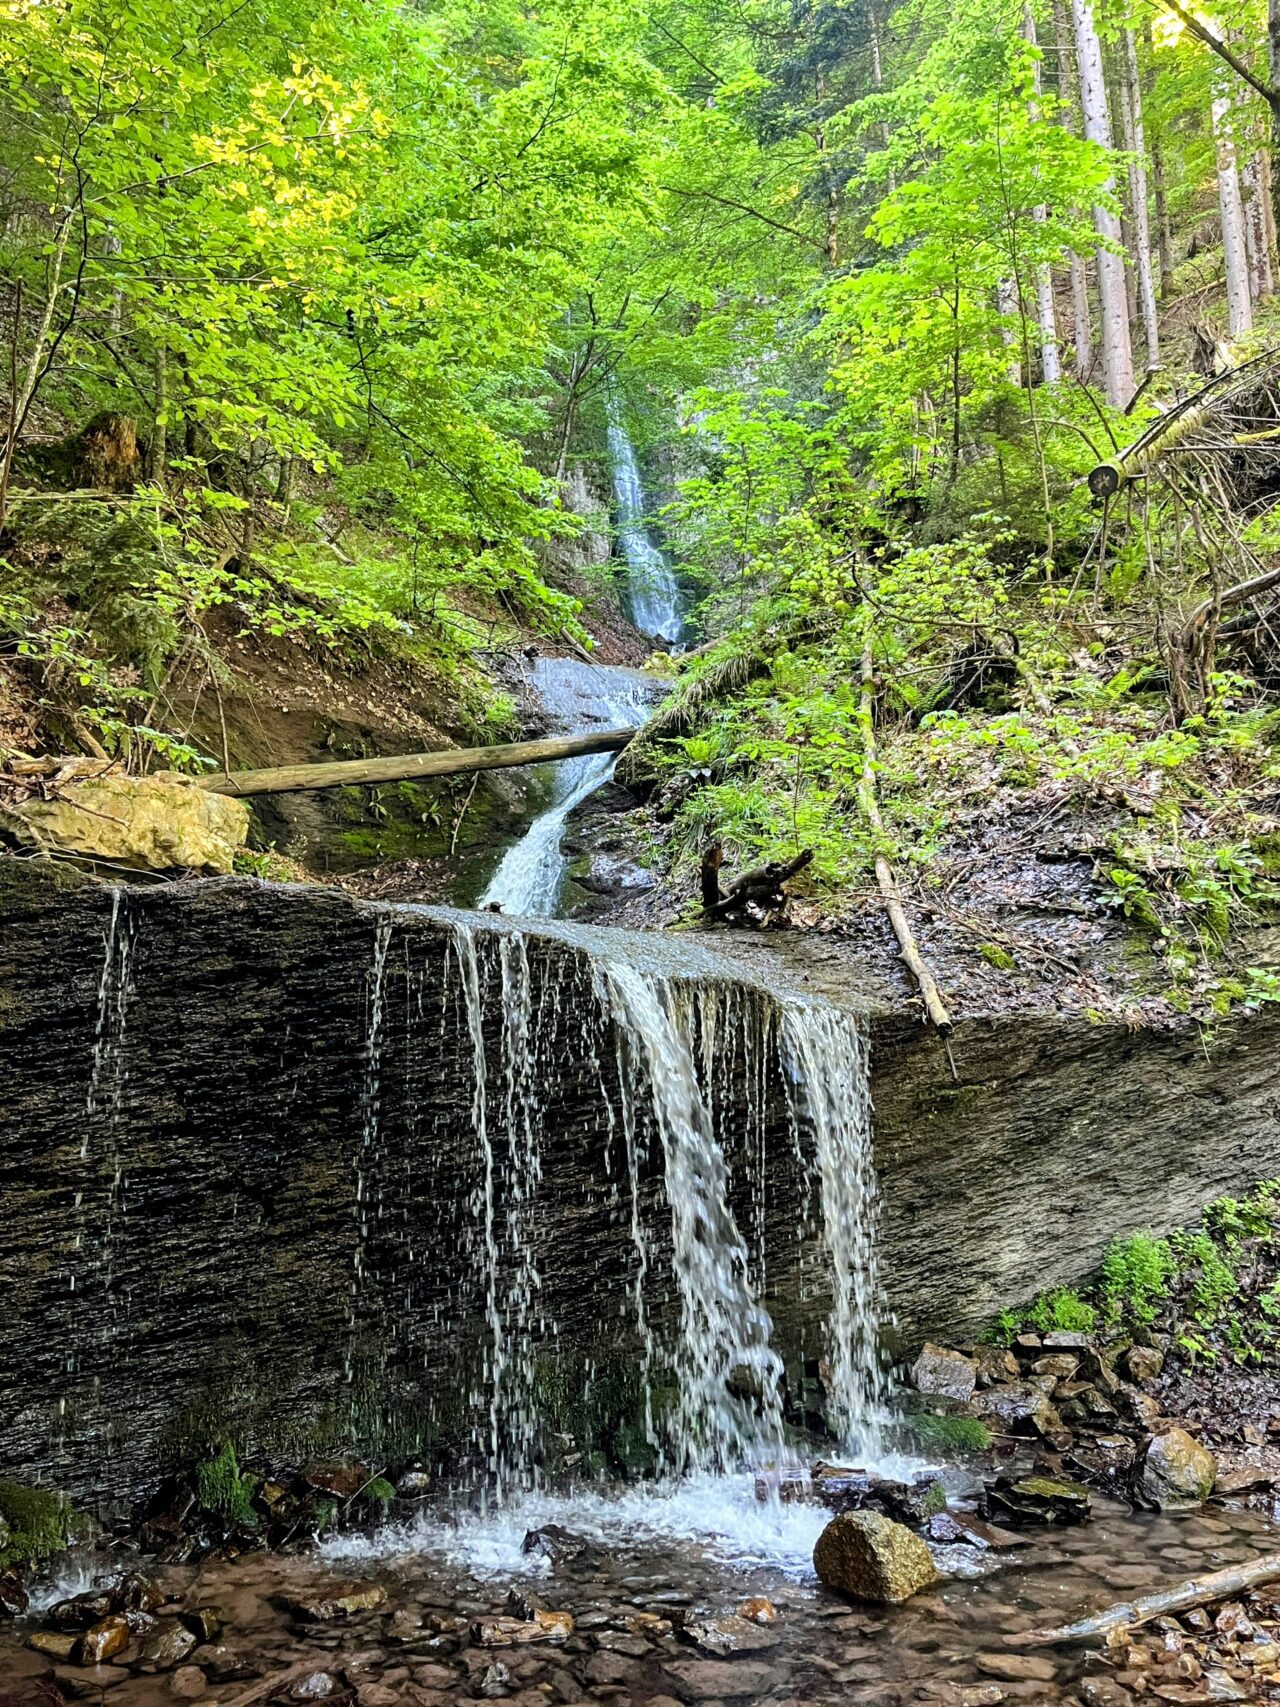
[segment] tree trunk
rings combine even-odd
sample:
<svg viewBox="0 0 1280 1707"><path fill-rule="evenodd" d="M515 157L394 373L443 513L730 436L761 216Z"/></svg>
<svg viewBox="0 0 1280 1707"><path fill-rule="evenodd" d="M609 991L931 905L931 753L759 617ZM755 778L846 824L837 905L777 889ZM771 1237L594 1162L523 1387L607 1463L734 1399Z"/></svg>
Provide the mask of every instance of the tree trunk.
<svg viewBox="0 0 1280 1707"><path fill-rule="evenodd" d="M1122 410L1129 402L1135 390L1119 217L1100 204L1094 208L1094 228L1105 243L1096 250L1104 391L1109 406ZM1084 133L1087 139L1110 151L1113 145L1101 48L1090 0L1072 0L1072 13L1077 54Z"/></svg>
<svg viewBox="0 0 1280 1707"><path fill-rule="evenodd" d="M576 736L358 760L324 762L209 775L195 779L196 785L210 792L236 797L405 780L534 764L623 749L634 737L636 730L628 728Z"/></svg>
<svg viewBox="0 0 1280 1707"><path fill-rule="evenodd" d="M1275 288L1273 248L1269 217L1269 197L1267 179L1268 156L1261 150L1257 150L1250 159L1244 173L1245 201L1245 230L1251 294L1255 302L1272 295Z"/></svg>
<svg viewBox="0 0 1280 1707"><path fill-rule="evenodd" d="M1231 131L1232 103L1228 95L1220 94L1214 99L1212 113L1216 148L1219 201L1225 265L1229 336L1234 340L1250 331L1253 323L1243 206L1234 138Z"/></svg>
<svg viewBox="0 0 1280 1707"><path fill-rule="evenodd" d="M147 461L147 476L150 483L164 490L167 464L167 406L168 384L167 352L163 342L157 340L153 354L153 381L154 403Z"/></svg>
<svg viewBox="0 0 1280 1707"><path fill-rule="evenodd" d="M873 87L878 94L883 88L883 76L879 25L876 9L873 4L868 11ZM890 133L888 123L883 121L880 127L882 146L887 150L890 145ZM887 190L892 194L896 187L896 177L891 169L887 179Z"/></svg>
<svg viewBox="0 0 1280 1707"><path fill-rule="evenodd" d="M1166 177L1161 136L1158 131L1150 139L1151 171L1156 217L1156 236L1160 270L1160 295L1164 300L1172 296L1172 226L1168 206ZM1150 97L1155 80L1152 68L1152 33L1149 19L1145 26L1145 39L1148 67L1144 84L1144 97Z"/></svg>
<svg viewBox="0 0 1280 1707"><path fill-rule="evenodd" d="M1000 334L1008 353L1006 373L1009 384L1021 390L1023 382L1021 364L1017 355L1018 336L1010 322L1012 318L1018 316L1021 310L1017 288L1013 277L1004 277L999 280L997 286L997 305L1001 318Z"/></svg>
<svg viewBox="0 0 1280 1707"><path fill-rule="evenodd" d="M1079 90L1073 42L1064 0L1053 0L1054 33L1058 67L1057 90L1062 107L1061 123L1072 135L1078 131ZM1093 368L1094 358L1087 272L1084 257L1071 253L1069 265L1077 378L1082 382L1087 382Z"/></svg>
<svg viewBox="0 0 1280 1707"><path fill-rule="evenodd" d="M1159 336L1149 215L1145 140L1139 67L1136 39L1133 30L1125 30L1122 44L1122 56L1125 127L1125 145L1131 156L1129 175L1134 229L1136 270L1148 369L1159 366Z"/></svg>
<svg viewBox="0 0 1280 1707"><path fill-rule="evenodd" d="M1044 379L1047 384L1057 384L1062 375L1051 266L1045 263L1036 268L1037 317ZM1037 30L1034 13L1028 0L1024 13L1024 34L1031 47L1038 47ZM1040 116L1039 96L1043 93L1040 64L1037 59L1033 72L1034 99L1031 106L1032 117L1037 121ZM1037 225L1047 221L1047 207L1039 203L1032 212Z"/></svg>

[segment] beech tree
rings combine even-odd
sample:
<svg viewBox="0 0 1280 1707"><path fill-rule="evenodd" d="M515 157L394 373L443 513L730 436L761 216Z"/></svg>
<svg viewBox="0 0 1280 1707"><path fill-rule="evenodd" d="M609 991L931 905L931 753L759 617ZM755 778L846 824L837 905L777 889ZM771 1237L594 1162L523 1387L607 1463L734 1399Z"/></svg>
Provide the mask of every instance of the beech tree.
<svg viewBox="0 0 1280 1707"><path fill-rule="evenodd" d="M1103 382L1108 403L1115 408L1124 408L1135 388L1125 278L1121 225L1114 198L1114 180L1108 180L1092 214L1099 241L1096 252ZM1072 14L1085 138L1101 149L1111 151L1113 143L1102 50L1090 0L1072 0Z"/></svg>

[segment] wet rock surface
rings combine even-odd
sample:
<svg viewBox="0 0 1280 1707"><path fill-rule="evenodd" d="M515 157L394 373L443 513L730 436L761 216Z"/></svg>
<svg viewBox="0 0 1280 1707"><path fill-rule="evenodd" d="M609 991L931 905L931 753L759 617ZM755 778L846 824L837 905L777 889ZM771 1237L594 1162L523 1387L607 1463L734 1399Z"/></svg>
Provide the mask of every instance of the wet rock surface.
<svg viewBox="0 0 1280 1707"><path fill-rule="evenodd" d="M308 1448L307 1431L408 1462L426 1440L456 1448L476 1426L457 1396L482 1385L487 1327L472 1205L484 1173L472 1122L473 1039L450 989L453 938L447 921L420 910L379 911L336 894L228 880L129 892L111 964L119 975L128 942L129 997L102 1005L113 895L91 884L68 889L7 861L0 896L7 955L0 969L0 1070L12 1119L0 1147L0 1182L13 1230L0 1254L8 1355L0 1368L0 1466L77 1491L124 1494L190 1448L192 1427L235 1435L248 1452ZM1152 1034L1044 1015L962 1019L951 1039L957 1077L908 1008L883 1008L870 1019L886 1291L904 1336L977 1329L1006 1302L1087 1270L1117 1228L1177 1225L1228 1184L1271 1169L1280 1067L1280 1017L1262 1015L1222 1024L1208 1046L1195 1027ZM614 1043L591 1035L588 975L570 929L527 937L531 974L549 1015L544 1170L552 1200L536 1234L543 1307L557 1318L566 1390L590 1363L623 1382L638 1352L618 1325L628 1319L628 1183L606 1138ZM805 1182L787 1159L771 1164L761 1234L778 1345L788 1358L796 1415L807 1411L800 1352L830 1307L798 1237ZM639 1191L658 1309L672 1298L661 1165L646 1154ZM1025 1376L1012 1398L975 1357L977 1396L1031 1430L1055 1404ZM368 996L380 922L389 924L374 1137L365 1138L371 1108ZM846 954L837 966L796 960L789 973L801 987L849 1001L859 989ZM742 1225L756 1226L745 1122L731 1122L734 1203ZM610 1466L628 1467L622 1417L589 1415L582 1426ZM763 1155L790 1158L782 1093L764 1110ZM484 1043L497 1071L502 1012L496 998L486 1010ZM123 1341L104 1326L127 1297L129 1329ZM99 1442L109 1441L114 1488L101 1485ZM356 1184L386 1212L356 1215ZM501 985L496 952L484 962L490 995Z"/></svg>
<svg viewBox="0 0 1280 1707"><path fill-rule="evenodd" d="M1267 1514L1242 1508L1135 1514L1101 1498L1090 1525L1034 1532L1019 1548L983 1553L965 1541L932 1544L939 1579L902 1605L857 1605L815 1583L790 1515L721 1540L637 1535L635 1504L614 1518L598 1503L589 1506L591 1551L552 1562L520 1549L526 1524L504 1517L484 1525L443 1513L385 1543L384 1558L289 1558L263 1553L148 1569L150 1618L197 1639L182 1660L162 1668L144 1656L149 1640L133 1634L106 1663L88 1664L74 1649L88 1630L53 1630L55 1599L38 1591L36 1613L0 1628L0 1700L8 1707L49 1707L80 1701L129 1707L170 1707L176 1699L211 1703L325 1701L349 1707L439 1707L506 1700L524 1707L690 1707L702 1701L780 1707L995 1707L1022 1702L1053 1707L1155 1707L1153 1703L1280 1699L1280 1606L1272 1590L1131 1631L1109 1644L1025 1653L1007 1648L1003 1635L1069 1621L1117 1600L1280 1548L1280 1529ZM91 1616L104 1594L122 1623L139 1594L120 1585L120 1565L104 1554L84 1566L104 1580L62 1597L63 1619ZM350 1606L340 1618L315 1620L308 1614L343 1600ZM217 1606L220 1623L212 1640L199 1635L207 1609ZM533 1623L549 1633L521 1640L518 1630ZM816 1535L826 1514L814 1506L812 1528Z"/></svg>

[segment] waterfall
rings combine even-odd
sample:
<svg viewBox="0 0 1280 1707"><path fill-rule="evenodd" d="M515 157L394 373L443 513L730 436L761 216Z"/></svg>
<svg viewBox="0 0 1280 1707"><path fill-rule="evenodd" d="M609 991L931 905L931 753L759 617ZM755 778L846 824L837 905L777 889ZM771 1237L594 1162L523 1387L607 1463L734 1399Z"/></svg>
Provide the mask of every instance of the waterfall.
<svg viewBox="0 0 1280 1707"><path fill-rule="evenodd" d="M772 1323L753 1293L748 1277L747 1251L729 1203L728 1169L696 1062L698 1020L708 1029L720 991L673 984L623 963L598 966L596 990L617 1028L624 1059L623 1103L638 1093L649 1100L662 1147L666 1193L672 1216L673 1267L680 1298L680 1335L673 1359L680 1392L674 1422L674 1469L729 1468L749 1449L775 1456L782 1442L781 1361L771 1347ZM646 1344L646 1363L653 1364L652 1346Z"/></svg>
<svg viewBox="0 0 1280 1707"><path fill-rule="evenodd" d="M567 816L610 778L618 755L605 753L563 761L549 768L551 799L518 842L508 849L481 898L481 906L496 904L504 913L525 917L554 916L568 863L560 848ZM533 687L541 705L563 734L589 733L593 728L639 726L645 715L649 687L635 673L563 659L538 658L533 669Z"/></svg>
<svg viewBox="0 0 1280 1707"><path fill-rule="evenodd" d="M671 646L680 643L683 630L682 603L679 586L666 557L650 536L645 520L645 498L635 450L624 427L615 401L610 402L607 434L615 495L618 536L628 567L628 589L633 619L637 628L650 637Z"/></svg>
<svg viewBox="0 0 1280 1707"><path fill-rule="evenodd" d="M656 951L653 965L600 949L614 934L560 926L570 950L535 991L527 938L511 925L448 914L450 980L464 1065L471 1064L470 1115L476 1156L463 1252L470 1251L483 1358L473 1397L473 1444L497 1499L540 1485L541 1377L561 1329L543 1293L542 1266L548 1232L541 1219L544 1085L571 1062L596 1088L605 1143L582 1161L614 1194L619 1232L631 1247L629 1286L644 1431L666 1473L725 1472L744 1462L767 1467L785 1458L785 1369L766 1297L763 1251L769 1170L764 1109L773 1099L815 1184L813 1215L802 1205L795 1235L816 1253L831 1300L823 1349L830 1413L850 1451L873 1456L883 1391L876 1336L877 1302L867 1038L862 1020L831 1008L703 975L683 976ZM617 1104L604 1089L604 1060L617 1068Z"/></svg>

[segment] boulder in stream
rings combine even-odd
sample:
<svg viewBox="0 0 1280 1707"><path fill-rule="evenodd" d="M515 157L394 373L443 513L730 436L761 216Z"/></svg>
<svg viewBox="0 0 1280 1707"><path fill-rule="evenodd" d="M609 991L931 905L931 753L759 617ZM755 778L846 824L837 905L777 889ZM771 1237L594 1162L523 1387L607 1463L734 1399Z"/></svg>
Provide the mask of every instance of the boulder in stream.
<svg viewBox="0 0 1280 1707"><path fill-rule="evenodd" d="M1215 1457L1183 1428L1173 1427L1150 1437L1141 1458L1139 1473L1139 1490L1144 1499L1159 1509L1172 1509L1202 1503L1212 1492L1217 1473L1217 1465Z"/></svg>
<svg viewBox="0 0 1280 1707"><path fill-rule="evenodd" d="M877 1512L861 1511L840 1514L827 1525L814 1548L814 1567L821 1582L856 1599L879 1603L899 1603L936 1582L939 1574L924 1539L905 1526Z"/></svg>

